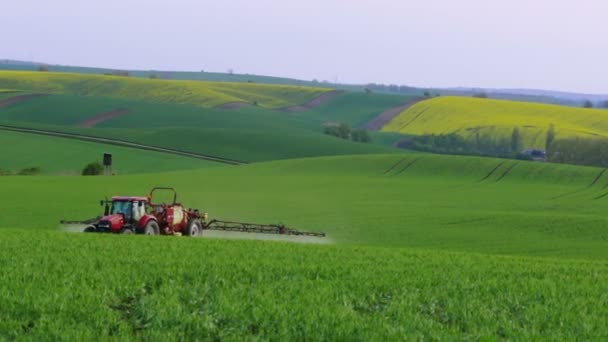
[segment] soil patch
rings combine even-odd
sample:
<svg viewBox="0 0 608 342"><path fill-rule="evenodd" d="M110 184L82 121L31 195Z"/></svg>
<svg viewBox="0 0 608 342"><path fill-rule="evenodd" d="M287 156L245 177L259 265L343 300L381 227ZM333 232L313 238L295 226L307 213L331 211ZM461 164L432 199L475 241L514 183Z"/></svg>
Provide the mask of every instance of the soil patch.
<svg viewBox="0 0 608 342"><path fill-rule="evenodd" d="M129 113L129 109L116 109L111 111L101 113L94 116L78 124L78 127L85 128L89 128L94 127L100 123L118 117L125 115Z"/></svg>
<svg viewBox="0 0 608 342"><path fill-rule="evenodd" d="M0 101L0 109L6 108L10 106L18 104L24 102L33 98L48 96L48 94L27 94L25 95L21 95L13 97L3 100Z"/></svg>
<svg viewBox="0 0 608 342"><path fill-rule="evenodd" d="M397 107L392 108L385 111L381 113L373 119L362 126L363 129L373 131L377 131L381 129L387 124L394 118L407 109L417 103L426 100L423 98L409 101Z"/></svg>
<svg viewBox="0 0 608 342"><path fill-rule="evenodd" d="M226 103L218 106L215 108L220 109L230 110L233 109L238 109L247 106L251 106L251 104L246 102L229 102L231 103Z"/></svg>

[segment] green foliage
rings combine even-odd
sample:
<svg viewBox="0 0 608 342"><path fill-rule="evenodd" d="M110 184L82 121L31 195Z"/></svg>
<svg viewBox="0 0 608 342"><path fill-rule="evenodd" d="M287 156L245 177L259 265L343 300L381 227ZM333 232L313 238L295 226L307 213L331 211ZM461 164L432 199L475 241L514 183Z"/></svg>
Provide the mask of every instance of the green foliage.
<svg viewBox="0 0 608 342"><path fill-rule="evenodd" d="M521 135L518 127L514 127L513 130L511 137L511 152L513 152L517 153L521 151L523 146L522 141Z"/></svg>
<svg viewBox="0 0 608 342"><path fill-rule="evenodd" d="M324 127L324 134L334 136L346 140L351 140L357 142L367 143L371 142L371 138L366 130L360 129L351 129L348 124L342 123L338 125L332 125Z"/></svg>
<svg viewBox="0 0 608 342"><path fill-rule="evenodd" d="M371 142L371 138L367 132L366 130L358 129L353 129L351 132L351 139L356 142L368 143Z"/></svg>
<svg viewBox="0 0 608 342"><path fill-rule="evenodd" d="M39 167L28 167L21 170L16 174L21 175L27 175L25 176L39 175L41 172L41 168Z"/></svg>
<svg viewBox="0 0 608 342"><path fill-rule="evenodd" d="M594 107L593 102L589 101L591 100L586 100L585 102L584 100L583 107L586 108L592 108Z"/></svg>
<svg viewBox="0 0 608 342"><path fill-rule="evenodd" d="M555 127L552 123L548 128L547 133L545 147L546 150L549 151L551 149L552 145L555 140Z"/></svg>
<svg viewBox="0 0 608 342"><path fill-rule="evenodd" d="M481 92L473 94L473 97L478 98L484 99L488 98L488 94L484 92Z"/></svg>
<svg viewBox="0 0 608 342"><path fill-rule="evenodd" d="M343 123L340 123L342 124L325 127L324 132L325 134L337 137L342 139L349 140L350 140L351 136L351 129L347 124Z"/></svg>
<svg viewBox="0 0 608 342"><path fill-rule="evenodd" d="M104 171L104 166L100 164L102 163L96 162L91 162L84 167L82 171L82 175L85 176L89 176L102 175Z"/></svg>
<svg viewBox="0 0 608 342"><path fill-rule="evenodd" d="M566 163L582 165L590 165L604 167L608 167L608 139L604 138L587 139L579 138L570 138L568 139L559 139L552 143L551 147L548 151L549 160L553 162L562 163Z"/></svg>
<svg viewBox="0 0 608 342"><path fill-rule="evenodd" d="M420 151L446 154L469 155L492 156L499 157L514 158L519 150L513 150L513 141L498 139L493 139L489 136L476 135L475 140L470 140L466 139L460 135L454 133L450 134L432 134L417 136L409 136L400 140L397 145L398 147Z"/></svg>
<svg viewBox="0 0 608 342"><path fill-rule="evenodd" d="M0 264L5 286L0 293L0 332L5 339L45 340L51 338L74 340L320 340L465 340L495 339L530 340L605 340L608 332L603 318L607 304L604 285L608 280L606 263L523 258L364 247L302 245L253 241L225 241L178 238L154 238L142 236L107 236L14 230L3 230L0 242L0 260L10 260Z"/></svg>

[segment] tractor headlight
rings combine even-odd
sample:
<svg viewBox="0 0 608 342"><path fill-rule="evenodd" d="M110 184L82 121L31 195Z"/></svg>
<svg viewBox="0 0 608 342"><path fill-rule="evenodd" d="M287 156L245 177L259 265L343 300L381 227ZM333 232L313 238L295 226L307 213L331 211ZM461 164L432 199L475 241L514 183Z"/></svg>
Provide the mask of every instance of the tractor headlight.
<svg viewBox="0 0 608 342"><path fill-rule="evenodd" d="M203 220L206 221L208 220L208 213L204 213L203 216Z"/></svg>

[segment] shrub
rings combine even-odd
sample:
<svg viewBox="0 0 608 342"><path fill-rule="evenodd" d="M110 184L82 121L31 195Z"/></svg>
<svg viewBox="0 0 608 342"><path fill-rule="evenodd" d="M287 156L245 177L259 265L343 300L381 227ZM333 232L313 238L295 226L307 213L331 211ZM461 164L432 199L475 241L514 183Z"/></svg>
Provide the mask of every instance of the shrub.
<svg viewBox="0 0 608 342"><path fill-rule="evenodd" d="M99 162L92 162L88 164L87 164L82 171L82 175L84 176L93 175L99 175L103 174L104 168Z"/></svg>
<svg viewBox="0 0 608 342"><path fill-rule="evenodd" d="M41 170L40 167L28 167L30 168L25 168L19 171L18 174L19 175L26 175L30 176L32 175L36 175L40 174Z"/></svg>

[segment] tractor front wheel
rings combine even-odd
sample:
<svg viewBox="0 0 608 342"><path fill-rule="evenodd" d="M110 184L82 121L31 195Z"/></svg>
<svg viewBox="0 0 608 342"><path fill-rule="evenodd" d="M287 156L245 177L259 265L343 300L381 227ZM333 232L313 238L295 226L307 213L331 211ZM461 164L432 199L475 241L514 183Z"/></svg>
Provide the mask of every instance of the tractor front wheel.
<svg viewBox="0 0 608 342"><path fill-rule="evenodd" d="M196 219L194 219L189 222L184 232L186 236L197 237L201 236L202 234L202 226L200 220Z"/></svg>
<svg viewBox="0 0 608 342"><path fill-rule="evenodd" d="M144 234L147 235L158 235L160 231L160 229L158 223L155 221L151 220L145 225L144 230Z"/></svg>
<svg viewBox="0 0 608 342"><path fill-rule="evenodd" d="M124 229L123 229L121 233L124 234L133 234L133 230L128 228Z"/></svg>
<svg viewBox="0 0 608 342"><path fill-rule="evenodd" d="M89 233L97 231L96 230L95 226L91 225L89 226L87 226L84 230L85 233Z"/></svg>

